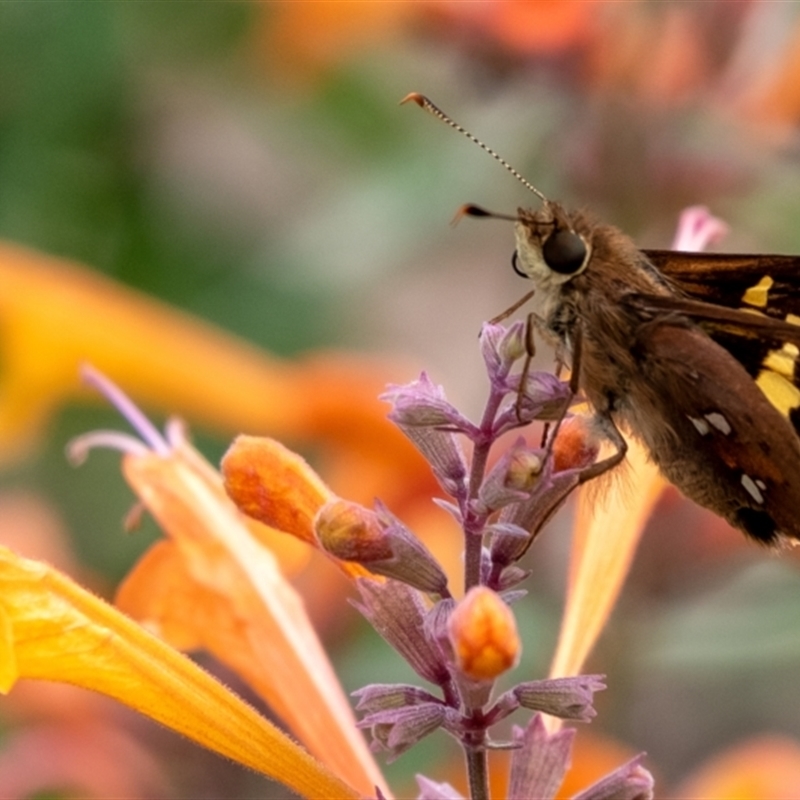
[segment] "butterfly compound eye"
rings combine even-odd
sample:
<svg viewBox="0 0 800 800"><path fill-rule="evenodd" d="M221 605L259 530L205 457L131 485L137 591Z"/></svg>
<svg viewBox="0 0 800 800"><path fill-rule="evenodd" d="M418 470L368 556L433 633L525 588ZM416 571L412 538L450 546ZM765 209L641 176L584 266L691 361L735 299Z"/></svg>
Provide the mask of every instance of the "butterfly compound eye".
<svg viewBox="0 0 800 800"><path fill-rule="evenodd" d="M542 250L542 256L547 266L559 274L572 274L578 272L584 264L587 253L586 245L581 237L569 230L555 230L544 243Z"/></svg>

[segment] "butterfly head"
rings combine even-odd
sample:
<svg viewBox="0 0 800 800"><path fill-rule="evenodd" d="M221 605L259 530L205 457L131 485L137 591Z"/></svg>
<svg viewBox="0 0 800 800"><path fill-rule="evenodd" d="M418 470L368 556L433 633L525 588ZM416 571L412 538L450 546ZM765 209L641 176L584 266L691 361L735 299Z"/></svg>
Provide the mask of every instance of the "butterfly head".
<svg viewBox="0 0 800 800"><path fill-rule="evenodd" d="M576 230L567 213L558 204L548 201L537 211L519 209L515 229L517 245L513 264L518 274L533 280L537 287L543 288L559 286L580 274L587 268L592 252L591 242L587 236Z"/></svg>

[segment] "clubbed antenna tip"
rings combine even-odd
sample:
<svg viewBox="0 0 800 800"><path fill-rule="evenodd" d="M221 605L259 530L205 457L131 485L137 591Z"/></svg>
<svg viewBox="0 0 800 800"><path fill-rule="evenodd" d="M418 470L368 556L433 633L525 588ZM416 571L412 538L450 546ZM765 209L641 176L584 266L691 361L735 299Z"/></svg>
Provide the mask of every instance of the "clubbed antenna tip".
<svg viewBox="0 0 800 800"><path fill-rule="evenodd" d="M411 92L400 101L401 105L409 102L413 102L465 136L495 159L508 171L545 203L549 202L545 195L526 179L502 157L450 117L424 95L416 92Z"/></svg>

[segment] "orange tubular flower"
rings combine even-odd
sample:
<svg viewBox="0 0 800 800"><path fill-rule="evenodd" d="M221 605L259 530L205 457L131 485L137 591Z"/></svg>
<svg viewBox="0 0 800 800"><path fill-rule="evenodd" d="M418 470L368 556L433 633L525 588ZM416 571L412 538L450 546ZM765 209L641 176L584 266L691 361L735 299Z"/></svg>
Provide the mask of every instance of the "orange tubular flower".
<svg viewBox="0 0 800 800"><path fill-rule="evenodd" d="M174 717L137 704L141 689L132 697L112 680L98 682L88 671L95 665L87 662L86 685L122 700L205 745L264 772L309 797L370 795L383 780L355 726L353 714L295 591L282 576L271 553L253 535L251 526L225 494L220 476L183 440L180 428L172 425L165 440L117 390L100 376L88 370L87 378L113 398L148 443L119 433L97 432L74 441L70 455L79 460L91 446L106 444L126 450L123 470L129 482L170 538L152 547L119 590L118 605L178 648L203 648L234 669L261 694L305 745L327 768L321 766L246 706L250 728L263 724L270 732L269 747L261 750L266 734L241 730L241 734L262 753L260 764L243 749L241 754L221 746L217 740L236 742L237 731L217 731L215 703L241 703L173 649L153 638L159 649L151 661L163 658L192 675L197 672L216 693L204 707L205 696L194 702L204 723L184 724L182 686L178 677L168 685L160 685L154 668L151 690L154 702L161 693L175 700ZM293 772L309 773L312 764L330 782L334 773L347 782L334 790L332 782L310 790L305 778L292 777ZM136 647L143 650L153 637L126 620L128 637L137 634ZM308 491L304 484L322 485L307 467L304 474L296 473L298 488ZM95 601L105 615L116 616L114 611ZM282 763L284 749L295 760Z"/></svg>
<svg viewBox="0 0 800 800"><path fill-rule="evenodd" d="M550 673L552 677L577 675L602 631L620 592L648 518L665 485L655 466L647 461L647 454L637 442L629 442L627 475L631 478L624 488L613 482L601 503L593 502L589 491L583 495L576 521L567 602L558 645Z"/></svg>
<svg viewBox="0 0 800 800"><path fill-rule="evenodd" d="M225 490L238 509L252 519L272 529L287 533L327 554L318 541L314 528L316 516L323 507L337 498L303 459L273 439L260 437L238 436L222 459L221 467ZM369 572L356 564L334 558L335 563L350 577L367 576Z"/></svg>
<svg viewBox="0 0 800 800"><path fill-rule="evenodd" d="M19 677L62 681L107 694L204 745L286 784L304 797L358 797L360 793L337 778L269 722L189 660L127 618L50 567L21 558L5 548L0 549L0 689L7 693Z"/></svg>

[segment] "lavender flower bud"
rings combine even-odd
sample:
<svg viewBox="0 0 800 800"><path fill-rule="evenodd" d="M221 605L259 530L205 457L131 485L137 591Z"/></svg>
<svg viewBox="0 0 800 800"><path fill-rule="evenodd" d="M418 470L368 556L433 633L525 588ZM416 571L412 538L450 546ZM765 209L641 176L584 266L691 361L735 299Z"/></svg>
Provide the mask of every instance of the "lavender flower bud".
<svg viewBox="0 0 800 800"><path fill-rule="evenodd" d="M448 709L439 702L424 704L397 709L391 709L370 714L357 723L359 728L370 728L373 738L371 749L375 751L385 750L389 752L388 761L392 761L423 738L442 726L448 714Z"/></svg>
<svg viewBox="0 0 800 800"><path fill-rule="evenodd" d="M512 564L500 571L496 584L490 587L496 590L502 595L506 603L511 604L512 600L507 596L514 593L508 593L507 590L517 585L529 577L532 571L529 569L524 569Z"/></svg>
<svg viewBox="0 0 800 800"><path fill-rule="evenodd" d="M485 527L483 533L491 536L492 540L503 537L518 542L526 542L530 537L528 531L512 523L500 522L493 522Z"/></svg>
<svg viewBox="0 0 800 800"><path fill-rule="evenodd" d="M503 455L485 478L480 488L478 498L483 507L483 511L490 513L512 503L522 502L529 497L535 486L543 466L543 451L529 448L521 436Z"/></svg>
<svg viewBox="0 0 800 800"><path fill-rule="evenodd" d="M572 398L572 394L568 384L550 373L537 371L528 374L522 396L517 400L521 375L510 376L507 389L515 394L515 402L501 413L495 421L495 428L498 434L519 427L520 419L527 421L534 420L555 421L559 419Z"/></svg>
<svg viewBox="0 0 800 800"><path fill-rule="evenodd" d="M602 690L606 688L601 675L583 675L580 676L532 681L519 684L511 690L521 706L561 718L589 722L596 714L592 705L594 692Z"/></svg>
<svg viewBox="0 0 800 800"><path fill-rule="evenodd" d="M447 594L447 576L431 553L409 530L380 503L376 504L377 511L371 511L355 503L338 499L324 505L315 518L315 532L323 547L337 558L356 562L368 567L372 572L399 580L422 591L439 594Z"/></svg>
<svg viewBox="0 0 800 800"><path fill-rule="evenodd" d="M490 380L497 384L504 384L509 371L514 363L525 354L525 322L516 322L507 327L497 324L485 323L482 327L479 339L481 352Z"/></svg>
<svg viewBox="0 0 800 800"><path fill-rule="evenodd" d="M508 326L504 335L500 340L497 349L502 361L510 366L515 362L527 354L526 340L527 324L521 321L517 321Z"/></svg>
<svg viewBox="0 0 800 800"><path fill-rule="evenodd" d="M652 800L653 796L654 781L651 773L640 763L645 754L641 754L625 764L574 797L573 800Z"/></svg>
<svg viewBox="0 0 800 800"><path fill-rule="evenodd" d="M417 427L422 426L443 426L459 428L463 425L471 428L471 423L459 413L455 407L447 401L443 388L433 383L425 372L422 372L419 379L406 384L389 386L381 398L394 406L388 417L399 426Z"/></svg>
<svg viewBox="0 0 800 800"><path fill-rule="evenodd" d="M515 726L513 734L514 740L521 746L512 752L508 793L509 798L529 798L539 800L549 800L555 796L570 765L570 755L575 731L567 729L559 731L552 735L548 733L540 714L536 714L531 720L524 730Z"/></svg>
<svg viewBox="0 0 800 800"><path fill-rule="evenodd" d="M380 635L397 650L416 672L427 681L442 686L449 682L449 672L437 645L426 636L424 623L426 610L417 591L402 583L391 580L382 583L360 578L357 583L362 599L361 603L353 602L354 606L365 616Z"/></svg>
<svg viewBox="0 0 800 800"><path fill-rule="evenodd" d="M507 329L501 325L489 323L484 323L479 334L479 341L480 349L490 380L494 382L504 379L507 372L508 366L499 351L500 345L507 333Z"/></svg>
<svg viewBox="0 0 800 800"><path fill-rule="evenodd" d="M457 602L451 597L437 601L425 617L425 630L427 638L438 646L444 660L449 663L455 663L455 658L449 636L449 620Z"/></svg>
<svg viewBox="0 0 800 800"><path fill-rule="evenodd" d="M527 596L528 592L529 591L522 589L517 590L498 592L498 594L501 598L509 607L520 600Z"/></svg>
<svg viewBox="0 0 800 800"><path fill-rule="evenodd" d="M531 497L526 501L504 507L499 514L499 522L506 524L511 524L530 532L529 540L524 542L515 552L511 542L503 542L503 548L498 547L496 553L493 546L493 557L499 565L501 556L509 563L523 555L531 540L561 506L568 496L580 483L580 470L573 470L552 474L551 469L545 469Z"/></svg>
<svg viewBox="0 0 800 800"><path fill-rule="evenodd" d="M519 526L509 523L510 533L498 532L493 534L489 546L491 560L498 570L514 563L526 549L532 535ZM507 516L515 515L521 504L507 507ZM524 536L517 535L517 531L523 531Z"/></svg>
<svg viewBox="0 0 800 800"><path fill-rule="evenodd" d="M439 702L437 698L422 688L406 684L371 684L351 693L359 699L355 710L370 713L395 708L399 708L431 702Z"/></svg>
<svg viewBox="0 0 800 800"><path fill-rule="evenodd" d="M459 442L454 431L460 431L473 436L476 428L446 400L443 389L430 381L427 374L423 372L418 380L403 386L392 387L380 398L391 403L393 407L388 416L412 442L427 460L442 488L452 496L461 496L465 491L465 482L467 471L466 462Z"/></svg>

